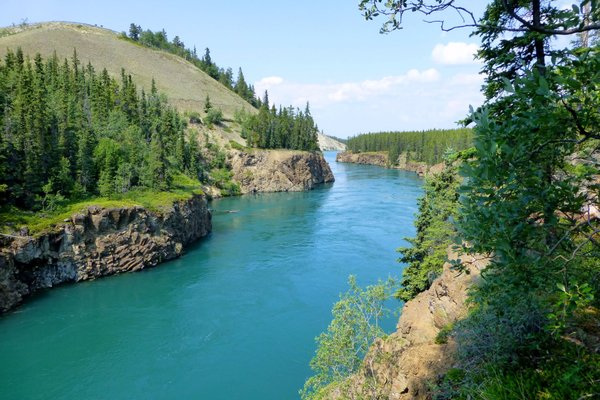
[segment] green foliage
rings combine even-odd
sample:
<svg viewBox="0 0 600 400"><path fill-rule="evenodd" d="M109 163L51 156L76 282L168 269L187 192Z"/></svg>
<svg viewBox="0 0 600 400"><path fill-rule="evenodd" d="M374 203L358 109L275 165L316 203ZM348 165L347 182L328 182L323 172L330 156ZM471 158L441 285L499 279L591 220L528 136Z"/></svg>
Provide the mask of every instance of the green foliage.
<svg viewBox="0 0 600 400"><path fill-rule="evenodd" d="M600 220L587 211L597 205L599 192L597 178L600 174L597 158L600 135L600 47L583 36L599 30L600 8L597 2L585 0L568 9L551 0L512 1L491 1L481 21L470 19L470 13L450 0L388 2L361 0L359 6L368 20L382 14L389 16L383 31L399 29L404 16L412 12L432 15L449 11L458 13L483 41L478 56L483 62L485 105L473 111L466 121L474 122L474 149L471 159L463 163L457 228L465 253L490 259L489 265L483 270L481 283L470 291L472 310L468 317L456 325L453 334L456 339L459 365L466 373L460 385L450 385L455 391L444 398L521 399L582 399L598 396L599 358L597 352L598 320L600 261ZM579 34L579 40L567 45L555 37Z"/></svg>
<svg viewBox="0 0 600 400"><path fill-rule="evenodd" d="M522 365L518 368L503 369L493 368L485 374L485 378L466 385L456 392L456 398L472 398L489 400L538 399L576 399L593 398L598 394L595 388L600 377L600 355L587 352L575 344L562 340L541 343L539 351L529 353L533 358L530 364Z"/></svg>
<svg viewBox="0 0 600 400"><path fill-rule="evenodd" d="M207 126L218 125L223 121L223 114L221 110L214 108L210 108L207 113L207 114L204 119L204 123L205 122Z"/></svg>
<svg viewBox="0 0 600 400"><path fill-rule="evenodd" d="M578 311L587 309L592 303L594 299L593 288L587 283L580 285L574 283L572 290L568 290L563 283L556 283L559 290L559 294L552 308L556 310L548 315L549 322L546 327L556 336L560 336L567 332L570 324L569 323Z"/></svg>
<svg viewBox="0 0 600 400"><path fill-rule="evenodd" d="M204 112L207 113L212 109L212 103L211 103L209 95L207 93L205 100L204 108Z"/></svg>
<svg viewBox="0 0 600 400"><path fill-rule="evenodd" d="M2 203L28 209L41 209L47 211L63 201L98 195L106 197L118 196L135 189L170 190L173 174L184 173L196 178L201 172L197 144L185 137L184 123L178 114L156 90L154 84L150 95L138 91L130 76L123 69L119 80L110 77L105 69L99 75L90 64L82 67L75 52L70 62L66 60L61 63L56 56L43 60L39 54L32 60L24 57L20 48L16 52L8 51L4 61L0 63L0 119L0 184L7 189L0 196Z"/></svg>
<svg viewBox="0 0 600 400"><path fill-rule="evenodd" d="M401 287L395 296L407 302L421 292L429 288L433 280L441 273L443 265L447 258L448 247L452 243L456 233L453 223L457 215L459 178L456 165L448 163L441 173L427 176L424 187L425 195L418 200L419 211L414 222L417 232L416 238L406 238L410 245L397 250L403 254L399 261L408 265L403 272ZM457 155L448 155L455 160Z"/></svg>
<svg viewBox="0 0 600 400"><path fill-rule="evenodd" d="M436 337L434 341L437 344L446 344L453 330L454 326L454 324L450 323L441 328Z"/></svg>
<svg viewBox="0 0 600 400"><path fill-rule="evenodd" d="M211 183L221 190L221 196L233 196L241 194L241 190L238 184L232 180L232 173L230 170L223 168L216 168L210 171Z"/></svg>
<svg viewBox="0 0 600 400"><path fill-rule="evenodd" d="M375 339L385 334L378 323L389 314L384 304L394 284L391 280L385 283L381 283L362 289L357 285L355 277L350 276L348 281L350 288L346 293L340 296L340 300L335 304L332 311L333 319L325 332L316 338L318 347L315 355L311 361L310 365L315 374L307 380L300 394L302 399L314 399L319 398L324 388L332 384L339 384L342 380L358 370L367 351Z"/></svg>
<svg viewBox="0 0 600 400"><path fill-rule="evenodd" d="M35 235L48 231L54 226L61 223L66 219L86 208L92 206L96 206L108 208L116 207L139 206L153 211L160 212L167 207L171 207L174 201L186 200L196 194L203 194L200 183L196 180L182 174L176 174L173 179L172 187L169 192L158 192L141 188L137 188L119 195L114 195L110 198L96 197L81 200L77 198L65 199L56 203L56 207L39 212L29 211L10 206L4 206L0 211L0 228L8 233L22 226L27 226L30 234Z"/></svg>
<svg viewBox="0 0 600 400"><path fill-rule="evenodd" d="M274 106L270 109L265 106L261 107L258 114L251 115L241 112L236 115L236 118L240 119L242 126L242 136L246 139L248 147L269 148L277 149L281 148L297 150L314 151L318 151L318 129L310 113L310 109L307 102L305 110L301 111L292 107L284 108L276 110Z"/></svg>
<svg viewBox="0 0 600 400"><path fill-rule="evenodd" d="M471 293L478 309L458 329L456 335L463 362L471 365L473 373L481 374L482 398L578 398L590 395L591 380L585 379L586 369L571 369L564 357L563 337L572 335L578 328L577 316L594 302L599 289L597 281L600 250L597 243L598 221L588 220L582 213L591 196L597 196L597 188L590 184L589 174L598 175L598 166L572 167L573 160L587 153L584 148L591 144L597 148L600 100L600 48L548 50L549 37L530 33L517 36L521 43L544 44L521 51L502 49L509 43L499 39L495 32L489 30L481 52L489 67L486 93L489 100L485 107L472 113L471 119L476 122L475 157L463 166L462 173L466 178L462 188L459 215L459 233L466 244L464 251L492 257L489 266L483 271L484 283ZM488 17L492 26L506 16L496 3L488 8ZM590 354L581 346L574 362L585 366ZM539 354L540 344L551 342L545 357ZM550 9L544 11L553 18L562 15L561 11ZM545 64L545 55L552 55L551 63ZM506 55L504 59L498 59L499 51ZM519 66L514 65L517 55Z"/></svg>
<svg viewBox="0 0 600 400"><path fill-rule="evenodd" d="M347 150L355 152L369 152L384 151L388 152L388 160L393 165L397 164L399 155L406 155L408 161L424 162L430 165L442 162L445 152L450 148L456 151L464 150L472 145L473 133L471 129L465 128L461 129L441 130L432 130L416 132L385 132L361 134L347 139Z"/></svg>

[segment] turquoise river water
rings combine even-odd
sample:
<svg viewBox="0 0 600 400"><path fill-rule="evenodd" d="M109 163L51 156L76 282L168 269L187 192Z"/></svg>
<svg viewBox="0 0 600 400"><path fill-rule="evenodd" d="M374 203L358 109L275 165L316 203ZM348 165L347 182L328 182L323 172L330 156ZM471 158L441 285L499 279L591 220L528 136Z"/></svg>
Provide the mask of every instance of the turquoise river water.
<svg viewBox="0 0 600 400"><path fill-rule="evenodd" d="M355 274L361 286L401 274L395 249L404 244L403 238L414 234L413 222L417 197L422 193L421 180L413 173L366 166L335 163L335 152L325 154L336 177L336 183L309 192L251 195L213 201L213 233L190 249L181 258L141 272L104 278L96 281L64 286L43 292L0 320L0 399L296 399L304 381L310 374L309 362L315 351L314 337L326 328L331 318L331 306L347 288L347 276ZM388 332L395 324L396 316L387 321Z"/></svg>

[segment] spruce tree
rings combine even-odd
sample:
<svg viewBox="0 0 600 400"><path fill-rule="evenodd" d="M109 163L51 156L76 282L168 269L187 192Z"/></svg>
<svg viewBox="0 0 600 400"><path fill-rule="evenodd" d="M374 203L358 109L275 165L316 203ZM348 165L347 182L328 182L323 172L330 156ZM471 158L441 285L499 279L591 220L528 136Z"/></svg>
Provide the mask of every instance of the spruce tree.
<svg viewBox="0 0 600 400"><path fill-rule="evenodd" d="M212 107L212 104L211 104L209 95L207 94L205 99L204 110L205 114L206 112L207 114Z"/></svg>

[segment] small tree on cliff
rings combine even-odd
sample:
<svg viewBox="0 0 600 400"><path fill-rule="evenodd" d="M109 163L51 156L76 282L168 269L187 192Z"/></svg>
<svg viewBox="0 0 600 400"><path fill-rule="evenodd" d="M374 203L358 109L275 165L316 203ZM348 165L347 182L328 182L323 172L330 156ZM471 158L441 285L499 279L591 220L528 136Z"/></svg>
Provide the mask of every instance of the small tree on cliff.
<svg viewBox="0 0 600 400"><path fill-rule="evenodd" d="M385 283L369 286L363 290L357 284L354 275L348 278L349 289L334 306L332 312L333 318L327 330L316 338L318 346L310 365L315 374L307 380L300 394L302 399L313 399L318 398L320 393L327 385L339 382L358 370L364 357L375 339L384 335L380 323L390 312L383 303L389 298L395 283L391 280Z"/></svg>

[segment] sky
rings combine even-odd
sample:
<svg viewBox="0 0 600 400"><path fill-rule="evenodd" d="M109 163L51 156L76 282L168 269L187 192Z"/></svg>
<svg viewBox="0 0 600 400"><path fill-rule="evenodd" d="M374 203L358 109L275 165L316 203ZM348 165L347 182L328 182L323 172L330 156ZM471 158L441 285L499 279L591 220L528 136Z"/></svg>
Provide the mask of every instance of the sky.
<svg viewBox="0 0 600 400"><path fill-rule="evenodd" d="M236 75L238 68L242 68L246 81L253 84L259 97L268 90L270 101L284 106L293 105L303 109L308 101L315 121L324 133L344 138L365 132L416 130L453 127L468 113L469 105L478 106L483 100L480 90L483 80L479 73L481 66L473 57L479 43L476 37L470 38L468 29L442 32L436 24L428 24L418 15L410 15L403 30L383 35L378 32L384 18L366 21L358 9L358 0L260 0L198 1L180 0L162 1L2 0L0 27L23 22L66 21L94 24L120 32L127 31L132 22L154 31L165 29L170 40L177 35L189 48L196 46L200 55L208 46L212 59L221 67L231 67ZM465 0L461 2L480 15L485 2Z"/></svg>

